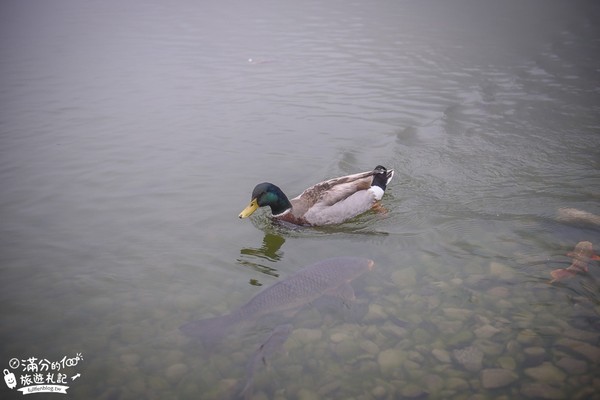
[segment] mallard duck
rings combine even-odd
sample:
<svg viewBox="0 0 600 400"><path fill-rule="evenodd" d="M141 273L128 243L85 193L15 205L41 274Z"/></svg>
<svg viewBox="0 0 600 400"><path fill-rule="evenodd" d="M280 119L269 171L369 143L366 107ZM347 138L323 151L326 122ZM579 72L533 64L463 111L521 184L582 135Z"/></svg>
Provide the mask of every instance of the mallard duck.
<svg viewBox="0 0 600 400"><path fill-rule="evenodd" d="M341 223L371 209L382 198L387 185L392 179L394 171L378 165L374 170L335 178L318 183L305 190L298 196L290 200L279 187L269 182L259 183L253 190L250 204L239 214L239 218L247 218L256 211L259 207L270 206L273 219L289 222L296 225L311 226L318 226Z"/></svg>

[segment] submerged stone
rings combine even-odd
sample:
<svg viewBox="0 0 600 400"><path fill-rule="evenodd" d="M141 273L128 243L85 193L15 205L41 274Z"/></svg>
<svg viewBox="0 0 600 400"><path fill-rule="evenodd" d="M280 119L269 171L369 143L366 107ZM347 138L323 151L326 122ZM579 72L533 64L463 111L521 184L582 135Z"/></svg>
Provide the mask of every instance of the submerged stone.
<svg viewBox="0 0 600 400"><path fill-rule="evenodd" d="M450 363L451 361L450 355L446 350L440 349L433 349L432 352L433 356L439 361L443 363Z"/></svg>
<svg viewBox="0 0 600 400"><path fill-rule="evenodd" d="M564 371L570 376L585 373L587 370L587 363L584 361L569 357L565 357L561 359L555 364L559 367Z"/></svg>
<svg viewBox="0 0 600 400"><path fill-rule="evenodd" d="M510 280L514 277L515 273L513 269L505 265L498 262L491 262L489 267L491 275L499 278L505 280Z"/></svg>
<svg viewBox="0 0 600 400"><path fill-rule="evenodd" d="M557 340L556 346L563 347L582 355L592 362L596 363L600 362L600 347L594 346L588 343L566 338Z"/></svg>
<svg viewBox="0 0 600 400"><path fill-rule="evenodd" d="M506 369L496 368L493 369L486 369L482 370L481 375L481 383L483 388L487 389L491 389L503 387L509 385L518 379L517 373Z"/></svg>
<svg viewBox="0 0 600 400"><path fill-rule="evenodd" d="M487 324L475 329L474 334L479 338L485 339L490 338L496 334L502 331L499 330L501 329L496 328L491 325Z"/></svg>
<svg viewBox="0 0 600 400"><path fill-rule="evenodd" d="M406 358L406 354L404 351L397 349L387 349L380 352L377 359L381 372L385 374L389 374L402 366L403 362Z"/></svg>
<svg viewBox="0 0 600 400"><path fill-rule="evenodd" d="M483 356L484 356L483 352L476 347L472 346L470 346L463 348L454 350L453 353L455 360L467 370L472 372L476 372L481 370L482 366Z"/></svg>
<svg viewBox="0 0 600 400"><path fill-rule="evenodd" d="M411 287L416 284L416 274L415 270L411 267L400 270L397 270L392 273L391 278L394 284L400 288Z"/></svg>
<svg viewBox="0 0 600 400"><path fill-rule="evenodd" d="M560 390L549 385L544 383L533 382L523 384L520 391L523 396L534 399L540 399L557 400L566 398L564 393Z"/></svg>
<svg viewBox="0 0 600 400"><path fill-rule="evenodd" d="M166 379L172 384L178 383L187 372L189 368L185 364L181 363L177 363L169 366L166 370L165 375Z"/></svg>
<svg viewBox="0 0 600 400"><path fill-rule="evenodd" d="M562 382L566 379L566 374L558 368L552 364L548 362L544 362L539 366L530 368L526 368L524 371L525 374L535 380L543 382L550 383L554 384Z"/></svg>

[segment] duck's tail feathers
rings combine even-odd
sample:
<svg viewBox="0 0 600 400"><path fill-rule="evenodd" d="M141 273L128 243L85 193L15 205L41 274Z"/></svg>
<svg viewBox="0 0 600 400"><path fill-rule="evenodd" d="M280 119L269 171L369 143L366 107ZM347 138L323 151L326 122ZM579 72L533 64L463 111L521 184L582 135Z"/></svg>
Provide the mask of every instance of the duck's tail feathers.
<svg viewBox="0 0 600 400"><path fill-rule="evenodd" d="M380 188L384 191L392 179L394 174L394 169L387 170L384 166L379 165L375 167L373 177L372 186L376 186Z"/></svg>

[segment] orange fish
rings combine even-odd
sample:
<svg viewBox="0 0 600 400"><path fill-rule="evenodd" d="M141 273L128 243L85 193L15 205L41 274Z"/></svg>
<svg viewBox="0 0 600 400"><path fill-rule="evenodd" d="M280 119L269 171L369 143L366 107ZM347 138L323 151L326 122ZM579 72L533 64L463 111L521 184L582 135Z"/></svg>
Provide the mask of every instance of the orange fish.
<svg viewBox="0 0 600 400"><path fill-rule="evenodd" d="M594 254L592 243L587 241L580 241L575 247L573 251L568 253L567 255L573 258L571 265L565 269L557 269L550 272L553 279L549 282L552 283L575 276L579 272L588 272L589 270L588 265L591 260L600 260L600 256Z"/></svg>

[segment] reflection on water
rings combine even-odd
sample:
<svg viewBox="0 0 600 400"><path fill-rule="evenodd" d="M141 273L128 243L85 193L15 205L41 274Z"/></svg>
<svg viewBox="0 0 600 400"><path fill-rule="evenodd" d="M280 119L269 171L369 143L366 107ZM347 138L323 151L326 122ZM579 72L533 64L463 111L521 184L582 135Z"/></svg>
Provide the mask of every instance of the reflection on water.
<svg viewBox="0 0 600 400"><path fill-rule="evenodd" d="M270 266L260 264L256 259L263 259L271 262L275 262L281 259L284 253L280 251L281 246L285 243L285 238L279 235L270 233L265 233L261 248L244 248L240 250L241 257L237 261L241 264L250 267L259 272L273 276L278 277L277 269Z"/></svg>

